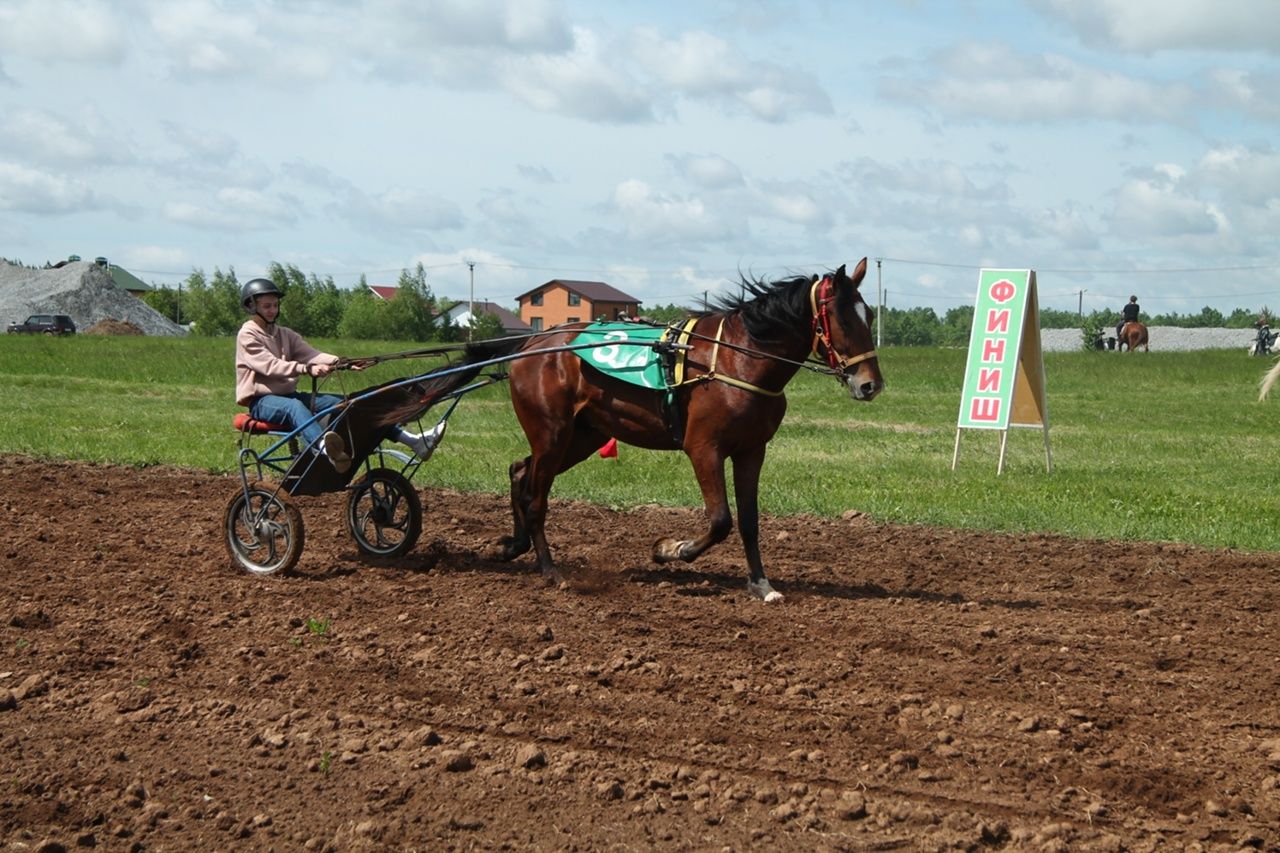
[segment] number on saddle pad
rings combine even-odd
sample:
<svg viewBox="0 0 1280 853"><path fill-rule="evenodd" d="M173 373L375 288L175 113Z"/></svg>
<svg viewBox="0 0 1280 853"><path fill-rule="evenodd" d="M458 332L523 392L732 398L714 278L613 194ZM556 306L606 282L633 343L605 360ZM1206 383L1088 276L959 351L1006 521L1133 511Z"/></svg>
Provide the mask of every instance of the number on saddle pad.
<svg viewBox="0 0 1280 853"><path fill-rule="evenodd" d="M663 389L667 387L658 355L652 345L660 339L667 329L660 327L648 327L627 323L595 323L582 330L572 344L605 344L581 348L575 352L581 359L602 373L637 386L654 389Z"/></svg>

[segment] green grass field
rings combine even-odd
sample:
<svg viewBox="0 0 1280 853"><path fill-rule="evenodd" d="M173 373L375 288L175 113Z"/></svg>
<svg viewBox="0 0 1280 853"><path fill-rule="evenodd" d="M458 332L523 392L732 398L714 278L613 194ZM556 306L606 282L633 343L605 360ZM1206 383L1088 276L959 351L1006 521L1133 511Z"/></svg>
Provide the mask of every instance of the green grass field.
<svg viewBox="0 0 1280 853"><path fill-rule="evenodd" d="M804 372L788 387L789 414L770 446L762 480L761 508L765 513L835 515L856 508L879 520L1007 531L1051 531L1079 537L1174 541L1255 550L1280 550L1274 515L1277 485L1269 474L1280 402L1257 403L1257 382L1269 363L1233 351L1045 354L1053 473L1046 474L1041 430L1019 429L1010 432L1005 473L996 476L998 434L966 430L957 471L950 470L964 360L961 349L890 348L880 354L888 389L871 404L855 403L831 379ZM0 380L7 406L0 424L0 453L136 465L167 464L227 472L234 463L232 340L78 336L63 339L0 335ZM418 482L470 491L505 492L507 465L528 450L502 384L467 396L454 414L444 448L418 473ZM621 507L645 503L700 506L699 493L685 456L622 447L620 462L592 459L558 479L554 494ZM346 390L428 369L426 363L399 361L359 375L343 374ZM316 346L353 356L414 347L321 339Z"/></svg>

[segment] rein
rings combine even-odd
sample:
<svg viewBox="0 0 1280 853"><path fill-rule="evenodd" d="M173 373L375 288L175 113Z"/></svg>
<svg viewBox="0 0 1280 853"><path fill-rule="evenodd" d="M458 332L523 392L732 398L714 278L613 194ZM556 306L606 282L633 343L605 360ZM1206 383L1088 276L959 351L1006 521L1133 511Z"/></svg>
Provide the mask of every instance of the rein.
<svg viewBox="0 0 1280 853"><path fill-rule="evenodd" d="M688 380L683 377L685 352L681 351L676 368L676 380L673 387L704 381L718 381L768 396L781 396L783 391L772 391L715 371L720 346L751 356L787 364L839 379L852 367L876 357L878 353L873 349L855 356L845 356L839 353L831 342L831 329L832 315L829 307L835 300L834 286L829 274L814 282L810 290L810 303L813 316L811 353L808 359L800 361L722 340L722 330L727 317L723 315L714 337L696 333L691 330L700 318L692 318L679 327L675 325L668 326L669 334L678 330L678 345L687 345L688 340L701 340L713 343L710 367L706 374ZM820 366L823 360L819 359L819 343L824 348L826 366Z"/></svg>

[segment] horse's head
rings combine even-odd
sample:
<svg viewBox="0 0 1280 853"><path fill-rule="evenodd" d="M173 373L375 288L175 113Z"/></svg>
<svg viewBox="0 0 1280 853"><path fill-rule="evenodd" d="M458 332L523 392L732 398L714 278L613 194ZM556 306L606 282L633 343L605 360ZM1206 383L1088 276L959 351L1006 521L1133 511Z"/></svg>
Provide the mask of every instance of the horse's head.
<svg viewBox="0 0 1280 853"><path fill-rule="evenodd" d="M813 311L813 348L816 355L824 359L832 369L839 371L839 378L855 400L870 401L883 389L884 383L874 345L873 325L874 311L862 298L859 287L866 274L867 258L862 258L851 277L847 275L843 266L813 283L810 299Z"/></svg>

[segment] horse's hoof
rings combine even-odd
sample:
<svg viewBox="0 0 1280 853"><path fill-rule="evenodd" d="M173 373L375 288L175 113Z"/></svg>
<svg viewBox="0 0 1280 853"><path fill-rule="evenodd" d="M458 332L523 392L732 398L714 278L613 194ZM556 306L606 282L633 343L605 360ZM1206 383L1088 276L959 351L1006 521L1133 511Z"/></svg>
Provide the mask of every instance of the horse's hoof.
<svg viewBox="0 0 1280 853"><path fill-rule="evenodd" d="M504 537L500 542L502 547L500 558L503 561L510 561L528 552L532 546L530 539L517 539L513 537Z"/></svg>
<svg viewBox="0 0 1280 853"><path fill-rule="evenodd" d="M655 542L653 546L652 559L658 563L666 563L684 559L681 552L684 542L670 538L661 538Z"/></svg>
<svg viewBox="0 0 1280 853"><path fill-rule="evenodd" d="M568 585L559 572L554 570L544 570L542 573L543 579L546 586L561 589L567 589Z"/></svg>
<svg viewBox="0 0 1280 853"><path fill-rule="evenodd" d="M692 558L686 555L685 550L691 543L689 539L676 539L662 538L653 543L653 562L674 562L679 559L688 562L692 562Z"/></svg>
<svg viewBox="0 0 1280 853"><path fill-rule="evenodd" d="M779 603L784 600L784 596L779 592L773 589L767 579L763 579L759 582L748 581L747 590L750 595L766 603Z"/></svg>

